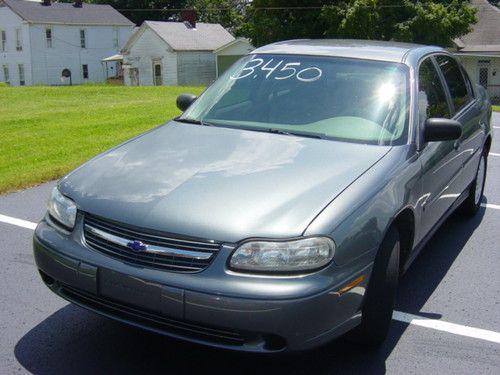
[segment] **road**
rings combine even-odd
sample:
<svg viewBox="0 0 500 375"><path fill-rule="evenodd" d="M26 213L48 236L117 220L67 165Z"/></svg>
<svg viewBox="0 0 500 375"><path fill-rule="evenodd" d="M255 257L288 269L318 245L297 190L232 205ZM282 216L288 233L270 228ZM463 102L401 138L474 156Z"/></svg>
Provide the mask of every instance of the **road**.
<svg viewBox="0 0 500 375"><path fill-rule="evenodd" d="M0 197L0 214L28 221L13 224L0 221L0 330L0 374L23 373L29 372L37 374L159 373L180 374L200 372L229 373L284 373L288 374L381 373L500 374L500 139L496 138L490 153L484 206L475 218L466 220L454 215L438 231L401 281L397 302L397 311L387 341L380 349L371 352L340 339L315 351L284 357L275 357L227 352L184 343L124 325L96 315L69 304L53 294L42 284L34 264L31 248L32 231L30 222L36 222L43 216L48 195L55 182ZM409 324L403 312L430 319ZM494 113L494 129L500 133L500 113Z"/></svg>

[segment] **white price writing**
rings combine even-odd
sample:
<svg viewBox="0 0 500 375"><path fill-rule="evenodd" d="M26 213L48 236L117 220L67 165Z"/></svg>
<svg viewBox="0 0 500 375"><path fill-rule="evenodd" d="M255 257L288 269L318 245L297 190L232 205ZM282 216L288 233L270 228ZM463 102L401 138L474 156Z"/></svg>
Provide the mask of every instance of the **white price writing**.
<svg viewBox="0 0 500 375"><path fill-rule="evenodd" d="M256 58L251 60L237 73L230 76L230 79L237 80L249 77L253 78L257 78L260 73L261 72L265 73L265 78L268 79L283 80L290 79L294 77L298 80L304 82L312 82L320 79L322 75L322 71L320 68L313 66L300 69L302 63L298 62L291 62L283 64L283 59L276 62L272 58L268 61L264 63L264 59L260 58Z"/></svg>

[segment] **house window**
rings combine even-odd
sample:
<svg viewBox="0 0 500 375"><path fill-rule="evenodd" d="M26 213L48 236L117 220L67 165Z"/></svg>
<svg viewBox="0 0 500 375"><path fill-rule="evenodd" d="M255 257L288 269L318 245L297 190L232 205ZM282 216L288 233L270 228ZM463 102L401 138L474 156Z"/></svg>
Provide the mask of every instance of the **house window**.
<svg viewBox="0 0 500 375"><path fill-rule="evenodd" d="M119 47L119 31L117 27L114 27L113 30L113 47L116 49L120 48Z"/></svg>
<svg viewBox="0 0 500 375"><path fill-rule="evenodd" d="M88 79L89 77L88 70L88 66L87 64L83 64L82 67L82 71L83 79Z"/></svg>
<svg viewBox="0 0 500 375"><path fill-rule="evenodd" d="M6 31L4 30L2 30L1 33L1 51L4 52L6 51L7 47Z"/></svg>
<svg viewBox="0 0 500 375"><path fill-rule="evenodd" d="M7 84L10 84L10 79L8 65L3 65L4 82Z"/></svg>
<svg viewBox="0 0 500 375"><path fill-rule="evenodd" d="M24 66L23 64L18 64L19 82L21 86L23 86L25 85L25 81Z"/></svg>
<svg viewBox="0 0 500 375"><path fill-rule="evenodd" d="M486 89L488 87L489 83L490 60L479 60L478 63L478 83Z"/></svg>
<svg viewBox="0 0 500 375"><path fill-rule="evenodd" d="M46 44L47 48L52 48L52 30L51 28L47 28L45 29L46 39Z"/></svg>
<svg viewBox="0 0 500 375"><path fill-rule="evenodd" d="M85 49L86 47L86 33L84 29L81 29L80 32L80 44L82 49Z"/></svg>
<svg viewBox="0 0 500 375"><path fill-rule="evenodd" d="M489 71L488 67L484 66L480 67L479 68L479 84L485 88L489 87L488 86Z"/></svg>
<svg viewBox="0 0 500 375"><path fill-rule="evenodd" d="M18 51L22 51L23 47L22 44L22 38L21 29L16 29L16 50Z"/></svg>

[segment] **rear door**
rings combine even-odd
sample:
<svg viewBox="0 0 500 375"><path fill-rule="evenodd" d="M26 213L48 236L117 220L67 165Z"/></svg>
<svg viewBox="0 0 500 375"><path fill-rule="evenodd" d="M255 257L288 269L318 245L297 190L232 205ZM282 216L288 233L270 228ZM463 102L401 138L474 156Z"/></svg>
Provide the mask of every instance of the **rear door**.
<svg viewBox="0 0 500 375"><path fill-rule="evenodd" d="M485 124L481 124L481 103L474 97L474 93L466 72L454 58L448 55L436 55L436 61L443 76L452 102L453 118L459 121L462 125L462 136L455 144L457 151L457 156L462 166L461 176L459 182L459 186L460 192L464 191L474 179L479 160L480 152L485 136Z"/></svg>

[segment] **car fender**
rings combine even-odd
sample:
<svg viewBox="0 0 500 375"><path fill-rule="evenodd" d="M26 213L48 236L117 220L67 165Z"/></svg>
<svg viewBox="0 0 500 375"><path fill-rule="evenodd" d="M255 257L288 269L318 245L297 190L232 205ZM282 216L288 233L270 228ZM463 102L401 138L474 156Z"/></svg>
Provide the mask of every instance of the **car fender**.
<svg viewBox="0 0 500 375"><path fill-rule="evenodd" d="M399 213L406 209L410 209L415 217L414 223L418 223L420 218L419 205L421 201L421 165L414 147L410 145L395 147L381 160L366 172L327 206L322 211L307 228L303 234L308 235L327 234L335 241L336 249L334 260L336 264L343 265L362 258L365 263L372 262L380 245L387 231ZM418 231L418 224L415 228L415 236Z"/></svg>

